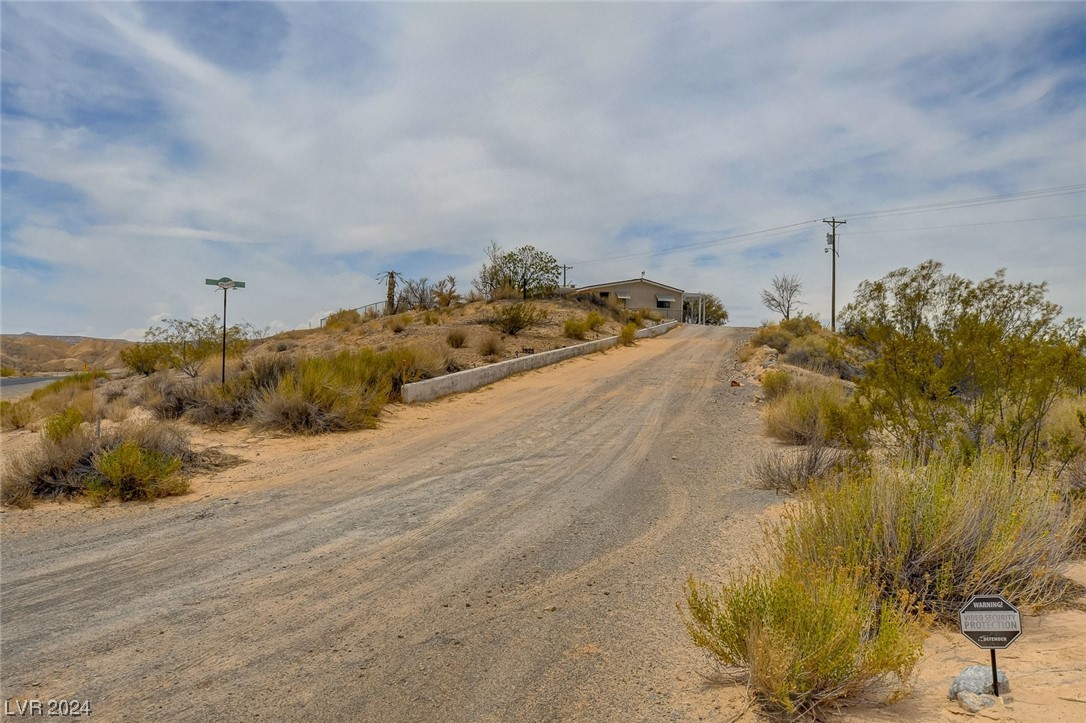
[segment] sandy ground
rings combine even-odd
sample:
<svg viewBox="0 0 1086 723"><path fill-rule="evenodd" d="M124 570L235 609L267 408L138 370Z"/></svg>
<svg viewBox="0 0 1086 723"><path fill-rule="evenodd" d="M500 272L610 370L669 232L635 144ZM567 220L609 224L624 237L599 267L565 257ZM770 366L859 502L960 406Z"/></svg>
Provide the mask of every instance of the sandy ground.
<svg viewBox="0 0 1086 723"><path fill-rule="evenodd" d="M750 564L761 522L781 499L750 487L750 467L773 443L760 437L756 385L731 386L738 331L687 327L663 337L511 378L483 390L423 405L391 408L380 430L318 438L283 438L233 431L204 437L248 463L194 482L194 492L183 498L93 509L70 503L0 513L0 594L3 696L7 699L87 699L95 720L483 720L732 720L747 706L743 688L709 683L713 664L689 644L677 606L687 574L714 581ZM1085 612L1067 611L1028 620L1025 635L1001 659L1012 679L1014 702L994 714L1008 720L1084 720L1086 692ZM889 707L863 702L844 710L842 720L942 720L959 718L943 697L952 677L963 665L988 659L955 632L931 637L913 698ZM750 709L737 720L760 720Z"/></svg>

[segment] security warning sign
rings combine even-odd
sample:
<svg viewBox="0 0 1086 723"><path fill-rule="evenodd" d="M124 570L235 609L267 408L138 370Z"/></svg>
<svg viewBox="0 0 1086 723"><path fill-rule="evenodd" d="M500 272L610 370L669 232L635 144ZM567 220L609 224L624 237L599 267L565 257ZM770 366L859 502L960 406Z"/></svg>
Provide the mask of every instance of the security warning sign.
<svg viewBox="0 0 1086 723"><path fill-rule="evenodd" d="M961 632L979 647L985 649L1005 649L1021 635L1021 618L1019 610L999 595L979 595L971 598L959 612Z"/></svg>

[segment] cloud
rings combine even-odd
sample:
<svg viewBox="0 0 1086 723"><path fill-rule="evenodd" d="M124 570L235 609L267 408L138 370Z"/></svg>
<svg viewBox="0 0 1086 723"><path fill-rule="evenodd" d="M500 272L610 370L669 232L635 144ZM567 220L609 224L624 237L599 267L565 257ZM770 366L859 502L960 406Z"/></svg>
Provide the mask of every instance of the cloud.
<svg viewBox="0 0 1086 723"><path fill-rule="evenodd" d="M247 281L237 312L256 325L304 326L330 309L369 303L383 295L375 275L392 267L413 277L455 274L466 289L491 239L509 247L530 242L574 266L572 280L581 284L640 275L722 297L735 323L753 324L768 316L757 294L777 272L801 275L809 309L829 317L829 264L821 222L757 236L729 237L831 215L1085 183L1082 46L1069 29L1086 26L1086 9L1077 4L869 4L434 4L305 3L55 4L3 3L3 328L128 335L158 316L215 313L216 299L202 279L227 275ZM1051 281L1052 297L1075 314L1086 315L1081 283L1086 242L1081 217L1022 223L1018 219L1082 214L1081 193L911 216L856 219L844 227L838 274L839 301L860 281L934 257L954 272L978 278L1006 265L1012 277Z"/></svg>

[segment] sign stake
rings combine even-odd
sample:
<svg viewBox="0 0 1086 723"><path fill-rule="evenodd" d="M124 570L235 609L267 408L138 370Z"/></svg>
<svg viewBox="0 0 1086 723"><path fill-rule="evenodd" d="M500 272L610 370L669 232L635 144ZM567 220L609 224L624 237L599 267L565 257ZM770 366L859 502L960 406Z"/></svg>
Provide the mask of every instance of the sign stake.
<svg viewBox="0 0 1086 723"><path fill-rule="evenodd" d="M1021 618L1019 610L1000 595L975 595L959 610L959 617L961 632L979 647L990 651L990 655L994 696L999 697L999 690L996 649L1006 649L1021 635Z"/></svg>
<svg viewBox="0 0 1086 723"><path fill-rule="evenodd" d="M222 277L218 279L205 279L205 284L215 286L223 291L224 295L224 305L222 339L222 376L221 380L223 387L225 384L226 351L227 341L227 325L226 321L227 307L227 293L230 288L236 289L245 288L245 282L237 281L233 280L228 277Z"/></svg>

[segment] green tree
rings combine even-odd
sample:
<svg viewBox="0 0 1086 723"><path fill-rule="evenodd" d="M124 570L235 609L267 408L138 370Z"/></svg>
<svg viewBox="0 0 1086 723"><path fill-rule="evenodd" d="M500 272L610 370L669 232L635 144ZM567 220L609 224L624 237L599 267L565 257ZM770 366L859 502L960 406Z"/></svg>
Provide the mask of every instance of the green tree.
<svg viewBox="0 0 1086 723"><path fill-rule="evenodd" d="M702 292L700 295L704 301L704 323L708 325L725 325L729 318L729 313L719 298L715 294ZM691 318L700 318L701 310L700 302L691 300L684 303L686 314Z"/></svg>
<svg viewBox="0 0 1086 723"><path fill-rule="evenodd" d="M1086 380L1086 339L1080 319L1061 320L1062 307L1046 299L1046 283L1008 283L1004 269L978 283L944 272L941 263L928 261L913 269L899 268L878 281L861 283L852 302L842 311L843 331L868 349L872 356L858 385L859 396L869 404L878 428L900 447L923 460L936 451L953 447L971 460L992 444L1005 451L1015 468L1031 473L1043 456L1043 421L1056 400L1081 388Z"/></svg>
<svg viewBox="0 0 1086 723"><path fill-rule="evenodd" d="M558 287L560 267L555 257L530 245L525 245L506 253L497 243L493 242L487 250L488 261L484 263L477 278L473 282L473 287L488 300L493 300L502 288L508 286L520 292L523 300L533 297L539 297L551 294Z"/></svg>

